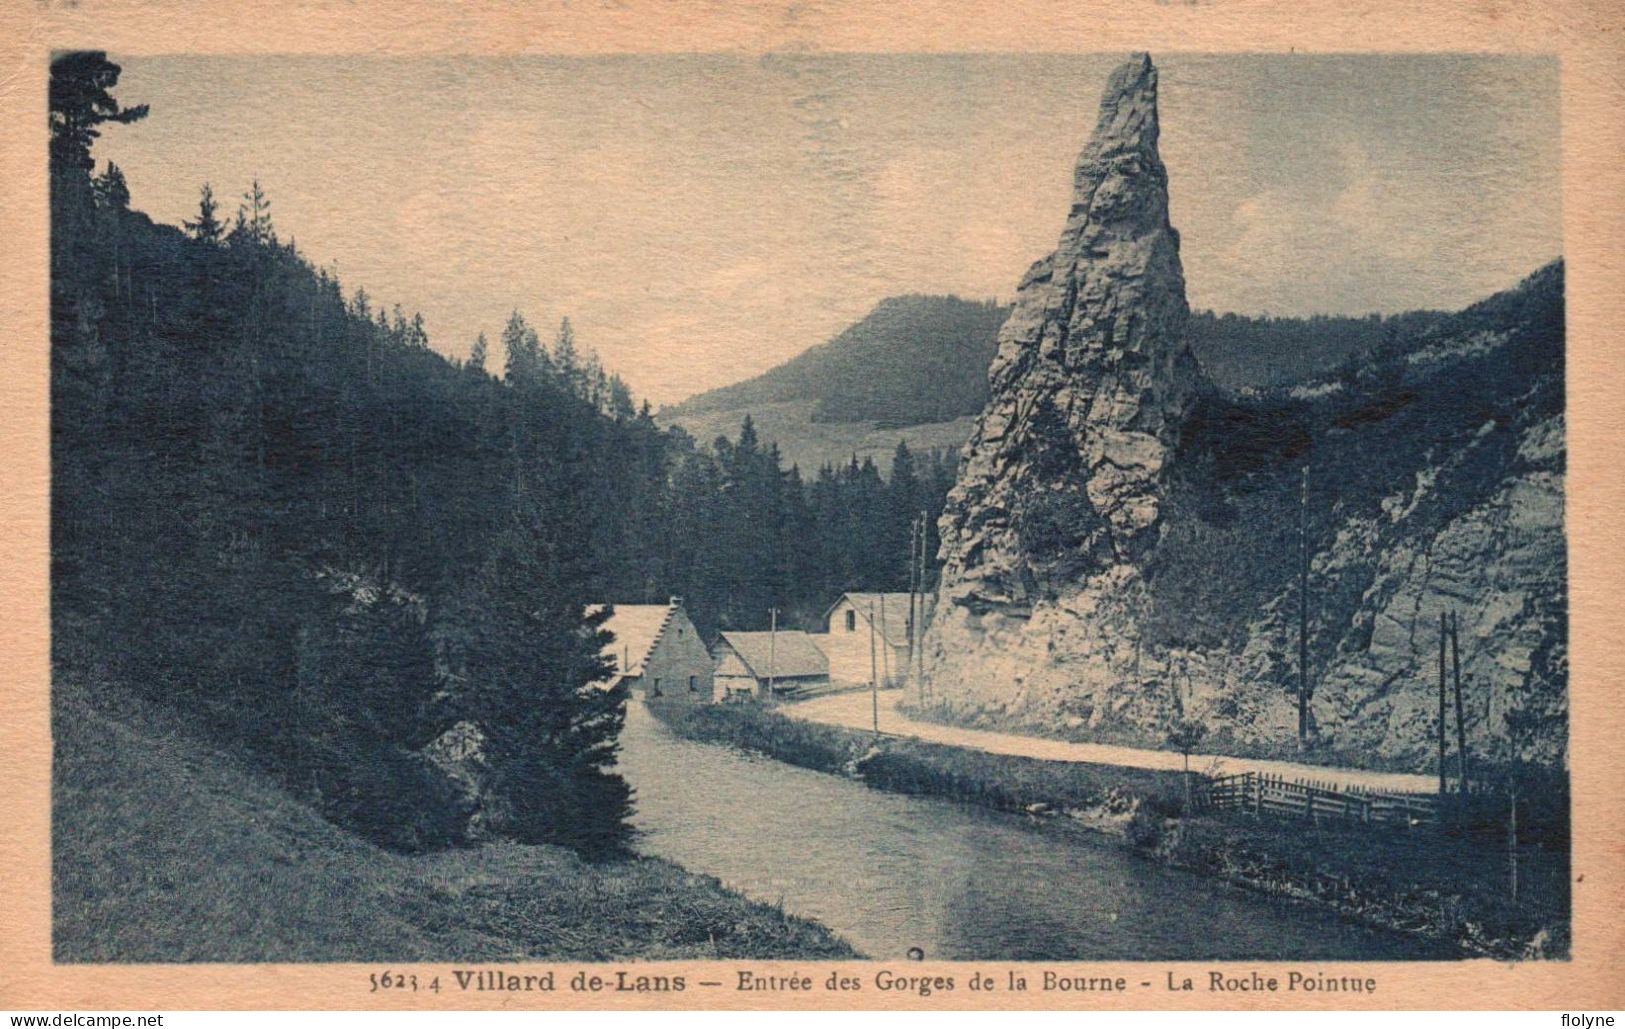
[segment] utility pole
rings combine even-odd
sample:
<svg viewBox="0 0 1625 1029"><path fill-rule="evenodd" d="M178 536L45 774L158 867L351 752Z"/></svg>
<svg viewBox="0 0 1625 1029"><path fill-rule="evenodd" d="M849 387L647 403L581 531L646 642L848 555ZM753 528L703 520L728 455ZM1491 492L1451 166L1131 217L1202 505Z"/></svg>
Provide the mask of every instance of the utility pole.
<svg viewBox="0 0 1625 1029"><path fill-rule="evenodd" d="M1307 747L1309 683L1307 634L1308 612L1309 556L1307 526L1309 468L1307 461L1303 468L1300 502L1300 592L1299 616L1300 626L1299 667L1300 677L1298 702L1298 728L1300 749Z"/></svg>
<svg viewBox="0 0 1625 1029"><path fill-rule="evenodd" d="M1457 727L1459 792L1463 795L1463 803L1468 789L1468 760L1466 742L1463 699L1459 653L1459 614L1452 610L1450 620L1455 712Z"/></svg>
<svg viewBox="0 0 1625 1029"><path fill-rule="evenodd" d="M921 669L916 671L916 655L921 654L923 642L924 598L924 585L920 575L917 557L918 552L923 550L924 519L922 515L911 520L912 531L909 556L909 566L911 587L910 606L910 644L908 654L909 662L908 675L916 679L919 702L922 708L925 702L923 668L923 655L919 662Z"/></svg>
<svg viewBox="0 0 1625 1029"><path fill-rule="evenodd" d="M890 667L890 639L887 629L887 625L885 605L885 593L881 592L879 606L879 633L881 645L880 652L882 677L890 685L892 678L892 671Z"/></svg>
<svg viewBox="0 0 1625 1029"><path fill-rule="evenodd" d="M875 737L879 737L878 712L878 684L876 656L875 625L875 610L872 602L869 606L869 637L871 657L871 682L873 725Z"/></svg>
<svg viewBox="0 0 1625 1029"><path fill-rule="evenodd" d="M1445 612L1440 612L1439 657L1438 717L1437 732L1439 792L1441 804L1446 793L1446 730L1445 726L1446 710L1446 647L1447 625Z"/></svg>
<svg viewBox="0 0 1625 1029"><path fill-rule="evenodd" d="M774 684L776 668L776 621L779 608L774 607L770 609L770 646L767 691L769 703L774 700Z"/></svg>
<svg viewBox="0 0 1625 1029"><path fill-rule="evenodd" d="M919 585L919 616L916 634L919 641L916 646L918 657L918 674L920 678L923 704L924 686L924 659L923 636L927 614L926 574L929 533L928 512L921 510L919 516L920 525L917 581Z"/></svg>
<svg viewBox="0 0 1625 1029"><path fill-rule="evenodd" d="M911 517L908 562L909 609L907 620L907 662L904 679L912 676L914 671L914 656L918 623L916 615L916 554L920 525L917 517Z"/></svg>

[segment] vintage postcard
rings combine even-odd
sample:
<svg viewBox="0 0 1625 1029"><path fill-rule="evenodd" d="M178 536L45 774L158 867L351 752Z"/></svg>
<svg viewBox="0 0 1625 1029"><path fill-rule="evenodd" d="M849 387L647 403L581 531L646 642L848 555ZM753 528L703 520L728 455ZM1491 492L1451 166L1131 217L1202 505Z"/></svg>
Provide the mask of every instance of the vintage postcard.
<svg viewBox="0 0 1625 1029"><path fill-rule="evenodd" d="M12 4L5 76L7 375L7 865L0 1007L823 1008L1619 1008L1620 882L1617 518L1621 17L1607 6L1461 5L1432 14L1275 5L1025 10L1022 4L883 13L858 4L500 8Z"/></svg>

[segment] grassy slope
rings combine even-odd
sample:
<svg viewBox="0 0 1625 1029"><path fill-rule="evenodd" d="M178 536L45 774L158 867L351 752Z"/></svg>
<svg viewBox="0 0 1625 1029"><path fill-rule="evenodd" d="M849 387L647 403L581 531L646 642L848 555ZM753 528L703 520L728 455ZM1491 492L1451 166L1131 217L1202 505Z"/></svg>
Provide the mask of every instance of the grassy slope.
<svg viewBox="0 0 1625 1029"><path fill-rule="evenodd" d="M329 961L781 957L842 957L852 952L821 927L751 902L666 862L640 858L593 866L558 848L497 844L417 856L392 854L334 827L237 759L193 738L167 714L113 693L99 694L59 681L54 717L53 858L54 953L58 961Z"/></svg>
<svg viewBox="0 0 1625 1029"><path fill-rule="evenodd" d="M799 466L804 477L810 479L823 464L844 465L855 456L860 461L870 457L884 475L889 475L891 461L899 441L904 441L917 456L937 449L956 453L969 437L975 420L966 416L953 421L918 424L899 428L879 428L872 422L819 422L812 420L813 400L795 400L716 411L669 413L663 410L656 419L661 426L678 426L707 447L719 434L736 440L744 417L749 414L762 441L778 444L784 467Z"/></svg>

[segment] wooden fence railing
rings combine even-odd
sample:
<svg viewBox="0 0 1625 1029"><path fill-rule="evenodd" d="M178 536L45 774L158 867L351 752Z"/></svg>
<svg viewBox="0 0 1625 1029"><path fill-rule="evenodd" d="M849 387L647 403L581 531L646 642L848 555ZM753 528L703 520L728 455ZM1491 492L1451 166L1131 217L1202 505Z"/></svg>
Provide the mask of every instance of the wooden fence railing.
<svg viewBox="0 0 1625 1029"><path fill-rule="evenodd" d="M1235 810L1309 820L1336 818L1368 823L1396 823L1408 826L1438 820L1437 798L1431 795L1382 793L1317 781L1287 780L1283 776L1245 772L1207 780L1198 792L1197 804L1216 810Z"/></svg>

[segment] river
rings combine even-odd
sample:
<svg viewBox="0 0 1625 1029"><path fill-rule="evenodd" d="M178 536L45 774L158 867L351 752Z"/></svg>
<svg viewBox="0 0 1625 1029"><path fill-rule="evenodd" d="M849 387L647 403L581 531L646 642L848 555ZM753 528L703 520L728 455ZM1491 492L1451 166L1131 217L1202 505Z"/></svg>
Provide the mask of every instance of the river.
<svg viewBox="0 0 1625 1029"><path fill-rule="evenodd" d="M1137 858L1081 831L1038 825L1033 819L939 799L897 795L723 746L678 739L637 701L630 701L619 766L635 792L639 850L712 876L745 895L823 923L871 958L899 958L916 945L930 958L1029 960L1330 960L1421 959L1444 956L1438 949L1410 938L1366 928L1300 904L1263 896Z"/></svg>

